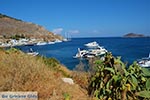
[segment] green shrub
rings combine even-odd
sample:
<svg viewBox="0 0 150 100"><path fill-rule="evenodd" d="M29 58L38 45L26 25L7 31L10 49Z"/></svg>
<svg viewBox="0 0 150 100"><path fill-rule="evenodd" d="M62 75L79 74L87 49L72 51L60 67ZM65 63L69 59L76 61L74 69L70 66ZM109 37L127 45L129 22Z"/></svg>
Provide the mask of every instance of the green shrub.
<svg viewBox="0 0 150 100"><path fill-rule="evenodd" d="M60 65L59 61L54 58L51 58L41 57L44 63L49 66L54 68L55 66L56 68L59 63Z"/></svg>
<svg viewBox="0 0 150 100"><path fill-rule="evenodd" d="M135 61L132 65L131 64L128 68L120 59L120 57L116 58L111 55L111 53L109 53L105 56L105 60L104 61L100 60L96 60L95 63L95 72L90 78L90 82L88 87L88 91L89 95L91 95L97 98L97 99L101 99L105 100L109 99L116 100L128 100L133 99L131 100L143 99L150 100L150 71L149 69L141 68L140 65L139 67Z"/></svg>

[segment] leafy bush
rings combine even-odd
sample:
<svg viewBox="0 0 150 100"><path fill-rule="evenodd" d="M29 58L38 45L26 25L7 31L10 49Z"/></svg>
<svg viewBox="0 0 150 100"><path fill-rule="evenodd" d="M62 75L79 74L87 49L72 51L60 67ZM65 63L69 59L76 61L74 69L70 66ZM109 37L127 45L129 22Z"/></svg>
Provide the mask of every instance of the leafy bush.
<svg viewBox="0 0 150 100"><path fill-rule="evenodd" d="M145 68L141 68L140 65L139 67L135 61L132 65L131 64L128 68L120 59L120 57L116 58L111 55L111 53L107 53L109 54L106 54L105 59L104 61L100 60L96 60L95 63L95 72L90 78L90 82L88 87L88 91L89 95L91 95L97 98L97 99L110 100L131 100L143 99L150 100L150 70Z"/></svg>

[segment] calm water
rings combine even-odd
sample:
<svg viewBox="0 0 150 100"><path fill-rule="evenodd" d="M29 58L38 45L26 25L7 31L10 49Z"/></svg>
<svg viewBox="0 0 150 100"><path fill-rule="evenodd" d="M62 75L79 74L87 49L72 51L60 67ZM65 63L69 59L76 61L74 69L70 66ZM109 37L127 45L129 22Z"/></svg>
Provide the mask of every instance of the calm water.
<svg viewBox="0 0 150 100"><path fill-rule="evenodd" d="M79 65L79 61L78 59L74 59L73 57L77 52L77 48L85 48L84 45L85 44L89 42L91 42L95 41L99 43L101 47L102 46L103 46L115 56L121 56L123 61L126 62L131 63L134 61L143 57L147 57L150 52L150 38L73 38L72 40L68 42L64 42L55 44L40 46L25 46L17 47L24 51L27 51L31 48L35 51L39 52L41 56L42 55L48 57L53 57L59 60L59 61L70 69L73 69L78 63Z"/></svg>

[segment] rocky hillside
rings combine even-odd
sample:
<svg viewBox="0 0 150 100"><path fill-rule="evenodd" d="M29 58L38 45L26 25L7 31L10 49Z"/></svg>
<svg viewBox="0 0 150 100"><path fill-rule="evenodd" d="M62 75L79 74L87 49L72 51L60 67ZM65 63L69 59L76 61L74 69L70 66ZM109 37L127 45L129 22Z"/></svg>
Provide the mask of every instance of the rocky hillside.
<svg viewBox="0 0 150 100"><path fill-rule="evenodd" d="M62 37L58 35L55 35L51 32L50 32L43 27L39 25L27 22L25 22L21 20L7 16L7 15L0 14L0 38L3 39L8 39L16 35L23 36L23 37L34 38L38 39L51 40L60 39L61 41Z"/></svg>

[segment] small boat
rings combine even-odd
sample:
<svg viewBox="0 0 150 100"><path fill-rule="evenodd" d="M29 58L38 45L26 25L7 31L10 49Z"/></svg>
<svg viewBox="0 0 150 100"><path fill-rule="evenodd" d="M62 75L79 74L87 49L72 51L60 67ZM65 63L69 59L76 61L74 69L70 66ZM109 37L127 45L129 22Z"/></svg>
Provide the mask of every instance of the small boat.
<svg viewBox="0 0 150 100"><path fill-rule="evenodd" d="M39 41L36 45L46 45L47 43L48 42L43 42Z"/></svg>
<svg viewBox="0 0 150 100"><path fill-rule="evenodd" d="M58 43L63 42L61 40L57 39L53 42Z"/></svg>
<svg viewBox="0 0 150 100"><path fill-rule="evenodd" d="M48 44L55 44L55 42L53 42L49 41Z"/></svg>
<svg viewBox="0 0 150 100"><path fill-rule="evenodd" d="M30 43L30 42L26 44L23 45L26 46L33 46L37 44L35 43Z"/></svg>
<svg viewBox="0 0 150 100"><path fill-rule="evenodd" d="M146 68L150 67L150 54L149 52L149 57L146 57L139 60L137 62L139 66Z"/></svg>
<svg viewBox="0 0 150 100"><path fill-rule="evenodd" d="M29 55L36 56L40 53L37 52L34 52L32 48L30 48L29 52L26 53Z"/></svg>
<svg viewBox="0 0 150 100"><path fill-rule="evenodd" d="M27 54L29 55L36 56L40 53L36 52L28 52Z"/></svg>
<svg viewBox="0 0 150 100"><path fill-rule="evenodd" d="M84 45L91 48L96 47L100 46L99 45L95 40L94 42L92 42L85 44Z"/></svg>
<svg viewBox="0 0 150 100"><path fill-rule="evenodd" d="M66 38L64 38L63 41L66 42L69 40Z"/></svg>
<svg viewBox="0 0 150 100"><path fill-rule="evenodd" d="M63 42L66 42L71 41L71 38L65 38L64 37Z"/></svg>

